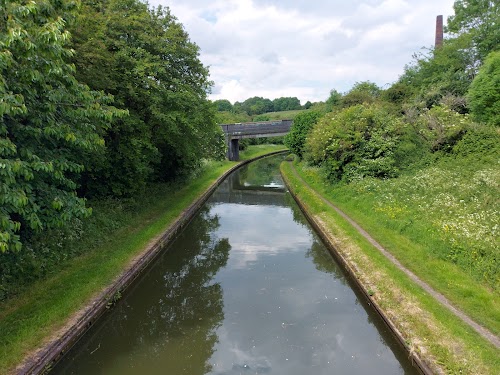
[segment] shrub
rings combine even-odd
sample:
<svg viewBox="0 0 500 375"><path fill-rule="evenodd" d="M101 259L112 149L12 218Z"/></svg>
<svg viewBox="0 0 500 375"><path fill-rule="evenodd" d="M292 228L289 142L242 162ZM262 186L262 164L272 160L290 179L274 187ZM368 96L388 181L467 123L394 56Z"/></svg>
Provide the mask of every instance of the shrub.
<svg viewBox="0 0 500 375"><path fill-rule="evenodd" d="M321 116L321 113L316 111L312 111L308 112L303 112L298 114L295 118L292 126L289 133L285 137L284 143L290 150L293 153L300 157L303 157L304 146L307 136L313 127Z"/></svg>
<svg viewBox="0 0 500 375"><path fill-rule="evenodd" d="M465 133L466 129L472 125L472 121L468 115L462 115L445 106L435 106L429 110L425 109L418 117L414 125L418 128L418 133L427 143L432 152L440 151L449 152Z"/></svg>
<svg viewBox="0 0 500 375"><path fill-rule="evenodd" d="M305 157L311 164L322 166L329 179L334 181L343 180L348 182L370 176L382 178L396 176L398 172L394 155L400 132L403 126L402 121L382 106L364 104L347 108L336 114L326 114L313 129L307 141Z"/></svg>
<svg viewBox="0 0 500 375"><path fill-rule="evenodd" d="M500 126L500 51L496 51L489 54L479 72L473 81L469 89L468 94L469 107L474 118L478 121L491 125Z"/></svg>

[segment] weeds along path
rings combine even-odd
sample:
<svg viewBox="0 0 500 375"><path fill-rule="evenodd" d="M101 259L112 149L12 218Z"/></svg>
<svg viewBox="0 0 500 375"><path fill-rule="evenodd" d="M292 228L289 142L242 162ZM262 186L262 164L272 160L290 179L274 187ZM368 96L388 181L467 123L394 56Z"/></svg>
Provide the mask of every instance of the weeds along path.
<svg viewBox="0 0 500 375"><path fill-rule="evenodd" d="M319 193L299 175L292 162L288 161L294 174L306 187L312 191L326 204L332 208L347 221L366 239L397 267L407 275L413 281L421 287L455 315L467 324L483 337L498 348L500 348L500 338L484 327L478 324L463 312L451 304L445 296L435 290L429 285L423 281L411 271L404 266L389 252L382 246L367 232L350 217Z"/></svg>

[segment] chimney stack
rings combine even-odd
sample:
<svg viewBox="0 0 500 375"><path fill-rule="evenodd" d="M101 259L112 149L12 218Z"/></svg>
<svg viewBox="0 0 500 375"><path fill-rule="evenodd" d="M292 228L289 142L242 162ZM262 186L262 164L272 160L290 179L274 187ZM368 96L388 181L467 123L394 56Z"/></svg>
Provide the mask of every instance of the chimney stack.
<svg viewBox="0 0 500 375"><path fill-rule="evenodd" d="M436 19L436 25L435 44L435 49L439 48L442 46L443 42L443 17L442 15L438 15Z"/></svg>

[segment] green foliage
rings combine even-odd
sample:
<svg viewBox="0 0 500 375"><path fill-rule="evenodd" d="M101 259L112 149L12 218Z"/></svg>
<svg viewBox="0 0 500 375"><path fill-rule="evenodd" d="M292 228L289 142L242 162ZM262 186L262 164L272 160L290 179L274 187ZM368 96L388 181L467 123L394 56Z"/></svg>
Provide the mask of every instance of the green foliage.
<svg viewBox="0 0 500 375"><path fill-rule="evenodd" d="M470 35L465 34L453 39L447 39L441 48L434 50L427 50L426 53L421 53L414 56L414 60L411 64L406 66L404 73L397 82L398 86L405 89L405 101L412 106L416 106L422 108L432 108L432 106L440 104L443 97L447 95L452 95L456 97L464 97L476 73L476 67L477 63L474 57L470 52L471 40Z"/></svg>
<svg viewBox="0 0 500 375"><path fill-rule="evenodd" d="M151 180L167 180L189 173L198 166L203 158L211 157L220 158L224 153L221 129L215 123L215 108L206 98L211 83L208 79L208 71L198 59L199 49L189 38L182 26L167 8L148 9L148 5L136 0L84 1L70 30L74 35L73 47L77 54L73 61L77 68L78 78L93 88L106 90L114 95L117 105L129 111L131 116L129 120L115 121L112 128L104 134L107 148L103 158L90 157L94 163L93 170L82 180L86 194L129 195L144 187Z"/></svg>
<svg viewBox="0 0 500 375"><path fill-rule="evenodd" d="M255 122L262 121L270 121L271 119L269 115L267 114L262 114L253 117L253 121L257 121Z"/></svg>
<svg viewBox="0 0 500 375"><path fill-rule="evenodd" d="M217 111L221 112L225 111L230 112L233 110L233 105L228 101L230 100L222 99L220 100L218 100L214 101Z"/></svg>
<svg viewBox="0 0 500 375"><path fill-rule="evenodd" d="M261 97L251 97L242 102L236 102L233 107L228 100L219 100L215 101L218 111L229 112L237 114L246 114L251 117L257 115L262 115L271 112L281 112L285 111L298 110L302 109L299 98L293 97L282 97L272 100Z"/></svg>
<svg viewBox="0 0 500 375"><path fill-rule="evenodd" d="M375 83L368 81L361 82L356 82L353 86L350 91L343 95L340 102L342 108L344 108L361 104L367 103L367 104L375 102L380 95L381 90Z"/></svg>
<svg viewBox="0 0 500 375"><path fill-rule="evenodd" d="M108 106L112 99L79 83L74 77L74 68L67 61L73 52L67 47L69 33L64 29L65 21L73 7L73 3L47 0L22 4L11 1L3 1L0 10L0 19L4 20L0 25L0 232L0 251L20 250L22 241L33 232L66 225L77 218L87 216L91 210L85 207L85 200L76 194L78 176L83 171L86 153L98 152L104 144L101 135L108 127L113 117L124 114Z"/></svg>
<svg viewBox="0 0 500 375"><path fill-rule="evenodd" d="M471 112L476 120L488 124L496 126L500 126L500 51L491 52L486 59L484 64L480 69L478 74L474 79L468 91L468 99Z"/></svg>
<svg viewBox="0 0 500 375"><path fill-rule="evenodd" d="M396 82L386 90L382 91L381 95L381 99L385 101L399 105L401 105L409 99L413 95L412 88L406 83L400 82Z"/></svg>
<svg viewBox="0 0 500 375"><path fill-rule="evenodd" d="M285 137L285 144L290 150L293 153L300 157L302 157L307 136L322 114L320 112L312 111L307 111L299 114L295 117L294 121L289 133Z"/></svg>
<svg viewBox="0 0 500 375"><path fill-rule="evenodd" d="M469 52L473 52L481 63L491 51L499 51L500 45L500 6L498 1L486 0L457 0L454 4L454 15L448 17L447 30L456 34L470 34L472 38L473 44L472 48Z"/></svg>
<svg viewBox="0 0 500 375"><path fill-rule="evenodd" d="M332 89L328 98L325 103L327 107L327 111L331 111L335 108L339 107L341 105L342 95L341 93L334 89Z"/></svg>
<svg viewBox="0 0 500 375"><path fill-rule="evenodd" d="M378 221L410 238L412 242L423 244L430 255L457 265L465 272L489 287L498 290L500 280L498 264L498 234L496 230L499 224L498 210L500 209L498 200L500 173L498 162L500 155L500 135L490 128L483 126L476 126L469 129L466 135L457 144L452 155L446 155L429 166L396 179L384 180L369 179L355 182L346 187L338 186L337 193L345 198L357 202L357 207L366 207L366 211L373 212L379 217ZM483 150L489 146L490 158L485 160Z"/></svg>
<svg viewBox="0 0 500 375"><path fill-rule="evenodd" d="M341 180L350 181L370 176L383 178L398 175L394 153L402 124L400 119L390 113L382 106L364 104L347 108L337 113L329 113L324 116L313 129L306 143L305 152L305 158L314 165L322 166L325 173L331 181Z"/></svg>
<svg viewBox="0 0 500 375"><path fill-rule="evenodd" d="M272 111L278 112L280 111L297 110L302 108L299 99L295 97L281 97L273 100L273 109Z"/></svg>
<svg viewBox="0 0 500 375"><path fill-rule="evenodd" d="M273 102L269 99L261 97L253 97L248 99L241 103L240 102L236 102L233 107L236 112L242 111L246 113L251 116L273 111Z"/></svg>
<svg viewBox="0 0 500 375"><path fill-rule="evenodd" d="M500 134L497 129L491 127L478 124L471 124L466 130L466 132L462 138L452 149L453 154L463 157L473 157L475 160L489 162L497 162L500 152Z"/></svg>
<svg viewBox="0 0 500 375"><path fill-rule="evenodd" d="M414 125L417 127L418 134L422 137L433 152L439 151L450 152L455 144L459 141L464 134L466 130L472 123L468 115L462 115L444 106L436 106L429 110L424 110L420 115Z"/></svg>
<svg viewBox="0 0 500 375"><path fill-rule="evenodd" d="M251 122L252 118L247 114L243 112L230 112L225 111L221 112L217 112L216 115L216 122L219 124L227 124L236 123Z"/></svg>

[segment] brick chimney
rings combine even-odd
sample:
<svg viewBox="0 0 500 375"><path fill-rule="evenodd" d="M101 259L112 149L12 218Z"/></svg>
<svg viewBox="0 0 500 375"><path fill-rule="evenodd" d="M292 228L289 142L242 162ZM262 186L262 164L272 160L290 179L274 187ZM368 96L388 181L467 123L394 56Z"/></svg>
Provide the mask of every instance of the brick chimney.
<svg viewBox="0 0 500 375"><path fill-rule="evenodd" d="M442 46L443 42L443 17L442 15L438 15L436 19L436 24L435 43L435 49L439 48Z"/></svg>

